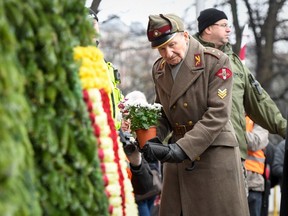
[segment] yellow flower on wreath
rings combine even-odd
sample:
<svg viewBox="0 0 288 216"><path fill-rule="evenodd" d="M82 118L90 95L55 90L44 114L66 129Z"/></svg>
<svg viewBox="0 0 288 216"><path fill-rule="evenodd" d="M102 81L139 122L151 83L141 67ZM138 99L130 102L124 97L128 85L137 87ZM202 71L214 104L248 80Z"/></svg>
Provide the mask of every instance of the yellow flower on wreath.
<svg viewBox="0 0 288 216"><path fill-rule="evenodd" d="M78 46L74 48L74 60L79 61L81 61L81 65L79 69L79 75L81 80L81 84L84 90L89 89L93 88L102 89L103 89L109 94L111 94L112 90L109 77L108 70L107 66L103 57L103 53L96 47L92 46L84 47Z"/></svg>

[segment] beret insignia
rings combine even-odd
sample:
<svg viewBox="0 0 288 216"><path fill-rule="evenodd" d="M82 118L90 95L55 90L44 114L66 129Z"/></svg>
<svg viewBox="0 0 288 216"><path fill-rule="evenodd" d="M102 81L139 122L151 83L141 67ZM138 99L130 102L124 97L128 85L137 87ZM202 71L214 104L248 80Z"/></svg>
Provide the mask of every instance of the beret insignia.
<svg viewBox="0 0 288 216"><path fill-rule="evenodd" d="M155 37L157 37L161 35L161 32L157 31L159 30L154 30L153 35Z"/></svg>

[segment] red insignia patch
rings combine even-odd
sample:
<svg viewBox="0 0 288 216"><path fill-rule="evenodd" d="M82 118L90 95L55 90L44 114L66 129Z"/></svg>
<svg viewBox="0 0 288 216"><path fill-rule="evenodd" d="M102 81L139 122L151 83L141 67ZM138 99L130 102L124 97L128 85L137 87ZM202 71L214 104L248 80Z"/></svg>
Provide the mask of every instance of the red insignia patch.
<svg viewBox="0 0 288 216"><path fill-rule="evenodd" d="M194 57L195 67L199 67L203 65L202 64L201 55L199 54L195 54Z"/></svg>
<svg viewBox="0 0 288 216"><path fill-rule="evenodd" d="M225 80L231 77L232 75L232 71L231 71L227 68L221 68L221 70L220 68L216 74L216 76L217 76L222 79Z"/></svg>

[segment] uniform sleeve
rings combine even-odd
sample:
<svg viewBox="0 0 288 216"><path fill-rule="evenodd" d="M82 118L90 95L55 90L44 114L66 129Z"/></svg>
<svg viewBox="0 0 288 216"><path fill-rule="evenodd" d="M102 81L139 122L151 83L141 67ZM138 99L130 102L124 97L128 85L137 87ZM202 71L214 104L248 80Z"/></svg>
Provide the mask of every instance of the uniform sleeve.
<svg viewBox="0 0 288 216"><path fill-rule="evenodd" d="M142 162L140 166L140 167L135 168L137 167L130 166L130 169L132 173L132 178L131 180L134 191L135 194L139 194L141 195L147 193L153 186L153 176L150 168L149 165L144 158L142 158Z"/></svg>
<svg viewBox="0 0 288 216"><path fill-rule="evenodd" d="M161 108L161 116L158 121L157 131L157 135L158 137L161 141L165 140L168 135L169 135L171 131L170 124L166 116L164 110L163 112L163 108ZM156 87L155 88L155 95L156 93L155 103L157 103L161 104ZM154 83L155 83L155 79L154 74L152 71L152 75ZM153 69L155 66L154 64Z"/></svg>
<svg viewBox="0 0 288 216"><path fill-rule="evenodd" d="M157 131L157 135L160 140L163 141L167 138L171 131L169 124L170 126L170 124L163 110L162 109L162 114L158 121Z"/></svg>
<svg viewBox="0 0 288 216"><path fill-rule="evenodd" d="M284 157L285 147L285 143L284 141L280 143L279 143L277 147L276 148L273 161L272 168L273 175L274 175L279 178L281 178L283 173Z"/></svg>
<svg viewBox="0 0 288 216"><path fill-rule="evenodd" d="M284 138L286 137L286 133L287 121L283 117L276 104L270 97L266 91L262 88L260 84L249 71L247 67L244 65L245 85L245 94L244 101L245 111L250 118L256 123L266 129L271 133L280 135Z"/></svg>
<svg viewBox="0 0 288 216"><path fill-rule="evenodd" d="M253 128L252 132L246 132L247 141L248 149L254 151L260 150L264 148L268 145L269 142L268 135L269 134L267 130L263 129L263 128L256 124L254 124L254 128Z"/></svg>

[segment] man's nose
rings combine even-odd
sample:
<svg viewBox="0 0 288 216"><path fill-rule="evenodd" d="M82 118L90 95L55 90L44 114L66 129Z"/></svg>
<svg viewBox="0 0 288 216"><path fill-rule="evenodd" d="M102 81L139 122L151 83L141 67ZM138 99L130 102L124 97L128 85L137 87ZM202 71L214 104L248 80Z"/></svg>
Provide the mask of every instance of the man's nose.
<svg viewBox="0 0 288 216"><path fill-rule="evenodd" d="M167 48L165 52L166 57L169 58L173 56L173 50L169 48Z"/></svg>
<svg viewBox="0 0 288 216"><path fill-rule="evenodd" d="M225 32L231 32L231 28L233 28L231 26L227 26L225 30L227 31Z"/></svg>

